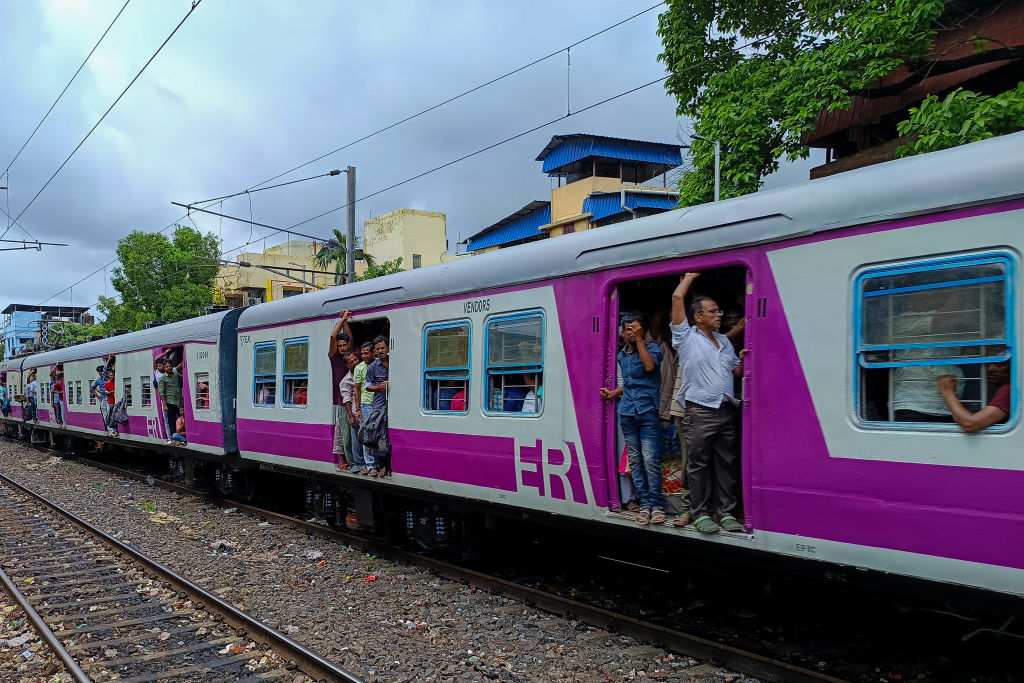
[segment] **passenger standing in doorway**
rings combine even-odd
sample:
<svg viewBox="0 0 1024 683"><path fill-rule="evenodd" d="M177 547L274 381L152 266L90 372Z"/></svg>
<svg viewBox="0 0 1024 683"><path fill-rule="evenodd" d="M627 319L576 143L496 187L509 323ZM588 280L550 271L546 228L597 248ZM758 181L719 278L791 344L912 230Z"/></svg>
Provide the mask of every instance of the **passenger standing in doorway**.
<svg viewBox="0 0 1024 683"><path fill-rule="evenodd" d="M28 382L25 389L25 406L23 415L26 422L33 421L38 423L37 409L38 385L36 378L36 371L32 370L29 374L28 378Z"/></svg>
<svg viewBox="0 0 1024 683"><path fill-rule="evenodd" d="M182 404L182 377L169 362L165 360L161 369L163 373L158 382L158 394L164 408L164 412L168 433L167 445L174 445L174 441L171 437L176 433L176 426Z"/></svg>
<svg viewBox="0 0 1024 683"><path fill-rule="evenodd" d="M682 401L685 408L684 427L686 442L688 479L695 527L702 533L715 533L722 529L738 533L744 529L734 515L737 504L739 450L737 437L738 402L733 393L734 376L742 376L744 349L737 355L729 339L718 331L721 324L722 311L713 299L698 296L690 303L689 310L692 325L687 320L686 297L694 280L701 274L689 272L682 276L672 296L671 333L682 370ZM719 514L719 524L710 516L714 513Z"/></svg>
<svg viewBox="0 0 1024 683"><path fill-rule="evenodd" d="M343 453L336 453L339 457L337 467L343 470L347 469L354 474L358 472L363 462L362 455L362 449L354 450L352 436L360 423L356 420L354 370L360 361L358 355L352 351L348 351L343 357L348 370L341 380L339 386L344 414L344 434Z"/></svg>
<svg viewBox="0 0 1024 683"><path fill-rule="evenodd" d="M601 387L601 395L606 401L621 397L618 407L618 415L625 442L632 480L640 498L641 509L636 518L637 525L659 524L665 521L662 499L662 474L660 456L659 402L661 349L657 344L647 341L644 328L639 316L628 314L623 317L625 347L618 353L617 363L624 383L621 389L611 390Z"/></svg>
<svg viewBox="0 0 1024 683"><path fill-rule="evenodd" d="M51 398L57 423L62 425L65 424L64 405L65 407L64 394L65 390L63 370L58 367L54 372L54 380L51 392Z"/></svg>
<svg viewBox="0 0 1024 683"><path fill-rule="evenodd" d="M113 411L115 403L115 371L112 369L107 369L107 379L104 385L104 389L106 404L106 415L105 424L107 436L119 436L118 424L114 418Z"/></svg>
<svg viewBox="0 0 1024 683"><path fill-rule="evenodd" d="M372 411L384 411L382 434L382 440L387 441L386 418L388 400L389 348L387 340L381 336L377 336L373 342L373 349L375 360L367 369L366 378L367 389L372 395ZM369 464L370 468L369 476L386 476L389 470L388 451L377 448L379 443L372 444L370 450L373 458Z"/></svg>
<svg viewBox="0 0 1024 683"><path fill-rule="evenodd" d="M351 329L348 323L352 311L345 310L332 330L329 342L328 356L331 365L334 414L333 452L337 457L337 463L339 467L351 458L351 433L348 416L340 389L341 381L352 372L346 362L346 356L352 349L353 342Z"/></svg>
<svg viewBox="0 0 1024 683"><path fill-rule="evenodd" d="M102 421L107 432L108 430L106 426L108 419L107 414L108 410L107 406L105 384L106 386L106 377L107 365L96 366L97 377L90 386L91 393L98 403Z"/></svg>
<svg viewBox="0 0 1024 683"><path fill-rule="evenodd" d="M360 426L368 418L372 409L373 394L366 390L366 378L368 367L373 361L373 344L367 341L359 348L360 362L353 370L354 388L354 398L359 402L355 413ZM373 456L368 447L357 438L353 439L353 449L360 449L360 456L361 464L358 471L359 474L368 474L373 462Z"/></svg>

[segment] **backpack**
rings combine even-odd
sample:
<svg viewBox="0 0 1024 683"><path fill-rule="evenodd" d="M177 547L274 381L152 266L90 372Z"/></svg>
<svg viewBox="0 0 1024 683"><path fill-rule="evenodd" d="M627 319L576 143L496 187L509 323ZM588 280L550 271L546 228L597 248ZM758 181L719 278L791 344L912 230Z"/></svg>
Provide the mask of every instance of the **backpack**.
<svg viewBox="0 0 1024 683"><path fill-rule="evenodd" d="M383 451L387 451L389 447L387 436L387 417L385 408L372 409L369 416L360 427L358 434L359 441L365 445Z"/></svg>
<svg viewBox="0 0 1024 683"><path fill-rule="evenodd" d="M125 404L126 399L123 398L112 406L110 415L112 420L119 424L128 424L128 416Z"/></svg>

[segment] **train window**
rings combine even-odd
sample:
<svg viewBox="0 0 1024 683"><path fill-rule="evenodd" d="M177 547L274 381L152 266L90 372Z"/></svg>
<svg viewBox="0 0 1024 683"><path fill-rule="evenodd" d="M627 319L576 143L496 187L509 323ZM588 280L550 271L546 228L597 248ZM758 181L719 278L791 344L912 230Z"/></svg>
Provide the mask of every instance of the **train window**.
<svg viewBox="0 0 1024 683"><path fill-rule="evenodd" d="M194 408L198 410L208 410L210 407L210 385L208 372L199 372L194 375L195 396L194 403Z"/></svg>
<svg viewBox="0 0 1024 683"><path fill-rule="evenodd" d="M82 384L81 380L75 380L75 402L80 405L83 403L82 388Z"/></svg>
<svg viewBox="0 0 1024 683"><path fill-rule="evenodd" d="M141 404L144 407L150 407L152 400L152 381L150 376L140 376L140 382Z"/></svg>
<svg viewBox="0 0 1024 683"><path fill-rule="evenodd" d="M306 407L308 395L308 371L309 339L284 340L283 374L284 390L282 404L289 407Z"/></svg>
<svg viewBox="0 0 1024 683"><path fill-rule="evenodd" d="M493 317L487 323L485 346L487 350L485 372L487 380L486 412L493 414L537 415L542 411L544 342L544 316L540 310Z"/></svg>
<svg viewBox="0 0 1024 683"><path fill-rule="evenodd" d="M857 278L855 310L858 414L863 421L885 423L915 423L930 426L954 421L938 387L936 378L946 375L955 377L957 395L964 407L975 413L988 403L997 388L986 383L987 365L1002 362L1012 357L1013 331L1007 320L1011 310L1013 261L1006 255L986 254L926 261L867 270Z"/></svg>
<svg viewBox="0 0 1024 683"><path fill-rule="evenodd" d="M254 370L253 401L256 406L273 406L276 401L276 360L277 346L275 342L262 342L256 344L254 348Z"/></svg>
<svg viewBox="0 0 1024 683"><path fill-rule="evenodd" d="M133 405L132 388L132 381L130 377L123 377L123 395L125 402L125 407L130 407Z"/></svg>
<svg viewBox="0 0 1024 683"><path fill-rule="evenodd" d="M470 347L470 322L461 321L427 326L424 331L424 355L423 364L424 386L424 408L426 412L467 413L469 403Z"/></svg>

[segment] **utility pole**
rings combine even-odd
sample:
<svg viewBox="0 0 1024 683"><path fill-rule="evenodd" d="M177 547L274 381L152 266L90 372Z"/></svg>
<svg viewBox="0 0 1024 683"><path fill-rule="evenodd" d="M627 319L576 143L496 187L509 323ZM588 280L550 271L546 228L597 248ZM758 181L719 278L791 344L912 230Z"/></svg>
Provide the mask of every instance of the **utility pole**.
<svg viewBox="0 0 1024 683"><path fill-rule="evenodd" d="M356 169L352 166L347 166L345 170L347 177L347 216L346 259L346 282L351 283L355 281L355 237Z"/></svg>

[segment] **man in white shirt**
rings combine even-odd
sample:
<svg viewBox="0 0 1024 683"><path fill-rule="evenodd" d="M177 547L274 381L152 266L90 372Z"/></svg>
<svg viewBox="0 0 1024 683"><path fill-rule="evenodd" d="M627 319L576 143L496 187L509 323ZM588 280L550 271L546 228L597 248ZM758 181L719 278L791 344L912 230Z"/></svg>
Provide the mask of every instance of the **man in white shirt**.
<svg viewBox="0 0 1024 683"><path fill-rule="evenodd" d="M689 310L692 326L687 320L686 297L693 282L701 273L689 272L682 276L672 296L671 330L673 346L678 356L682 374L682 395L676 399L685 406L684 428L686 436L687 476L690 489L693 523L700 533L715 533L722 529L732 532L742 532L743 528L734 515L737 504L738 480L738 400L733 396L734 376L741 376L745 349L737 354L728 338L719 332L723 312L715 301L706 297L697 297L690 303ZM711 513L719 514L719 524L712 519Z"/></svg>

